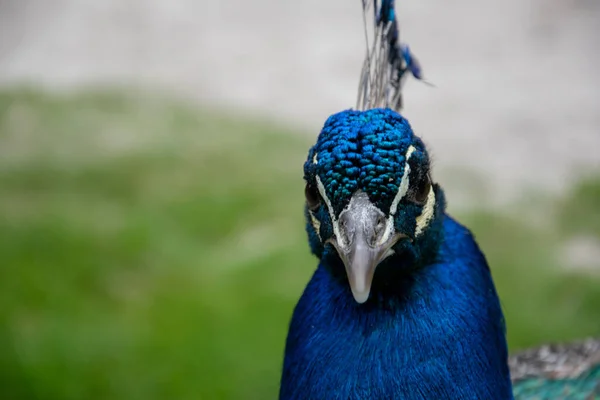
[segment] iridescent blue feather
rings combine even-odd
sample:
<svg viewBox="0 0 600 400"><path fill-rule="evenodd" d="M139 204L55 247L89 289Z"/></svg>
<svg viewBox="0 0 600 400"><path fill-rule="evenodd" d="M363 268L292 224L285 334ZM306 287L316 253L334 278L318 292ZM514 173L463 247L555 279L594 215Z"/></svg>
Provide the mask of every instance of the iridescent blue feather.
<svg viewBox="0 0 600 400"><path fill-rule="evenodd" d="M279 398L283 400L325 399L329 400L370 399L458 399L489 400L562 399L587 400L600 399L600 339L543 347L522 352L509 358L504 317L488 264L470 231L445 213L445 193L431 178L431 165L427 148L404 117L397 113L402 107L402 83L408 74L422 81L421 67L407 45L401 43L393 0L363 0L364 21L372 14L375 33L371 46L366 23L367 51L360 79L357 107L329 116L304 164L306 230L311 251L319 260L318 266L294 310L287 337ZM372 281L356 279L355 272L371 274ZM362 256L352 259L359 250Z"/></svg>
<svg viewBox="0 0 600 400"><path fill-rule="evenodd" d="M373 109L365 111L344 111L329 117L304 165L305 180L312 186L318 177L327 198L318 207L306 208L308 236L312 251L321 261L294 311L288 334L279 399L344 399L512 399L503 315L489 268L471 233L445 213L444 193L437 184L431 187L436 199L431 221L422 235L416 232L416 225L425 208L409 195L426 176L422 169L428 168L429 158L423 142L415 135L406 119L390 109ZM334 238L334 221L329 212L339 216L357 192L367 193L374 206L386 215L390 215L394 197L402 187L403 175L413 180L394 217L394 227L413 239L400 241L394 245L394 253L377 267L371 297L363 304L358 304L353 298L343 264L327 238ZM315 225L311 215L320 222Z"/></svg>

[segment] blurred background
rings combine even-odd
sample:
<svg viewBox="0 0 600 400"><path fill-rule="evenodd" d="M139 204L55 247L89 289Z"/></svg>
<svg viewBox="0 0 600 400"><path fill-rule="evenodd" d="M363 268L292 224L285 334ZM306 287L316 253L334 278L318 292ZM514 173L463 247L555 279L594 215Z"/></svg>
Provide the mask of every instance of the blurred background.
<svg viewBox="0 0 600 400"><path fill-rule="evenodd" d="M141 0L0 0L0 398L5 399L276 399L287 324L294 306L317 263L308 250L304 229L302 163L327 116L354 106L360 67L365 50L360 2L343 0L288 2L269 0L243 1ZM600 3L594 0L434 0L397 2L403 40L409 43L436 89L411 80L406 87L404 113L434 156L434 178L446 188L450 212L474 231L490 263L505 310L511 352L545 342L600 335L600 43Z"/></svg>

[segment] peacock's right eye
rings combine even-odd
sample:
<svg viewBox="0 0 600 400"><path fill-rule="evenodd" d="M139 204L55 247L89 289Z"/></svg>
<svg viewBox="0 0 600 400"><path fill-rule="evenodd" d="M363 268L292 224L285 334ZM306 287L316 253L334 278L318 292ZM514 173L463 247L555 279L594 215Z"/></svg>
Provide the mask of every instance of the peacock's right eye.
<svg viewBox="0 0 600 400"><path fill-rule="evenodd" d="M420 181L414 193L413 197L415 202L419 204L425 204L428 196L431 189L431 179L429 175L430 174L426 174L424 178Z"/></svg>
<svg viewBox="0 0 600 400"><path fill-rule="evenodd" d="M320 206L321 202L320 197L318 191L316 187L310 183L307 183L305 187L305 194L307 205L310 210L315 211Z"/></svg>

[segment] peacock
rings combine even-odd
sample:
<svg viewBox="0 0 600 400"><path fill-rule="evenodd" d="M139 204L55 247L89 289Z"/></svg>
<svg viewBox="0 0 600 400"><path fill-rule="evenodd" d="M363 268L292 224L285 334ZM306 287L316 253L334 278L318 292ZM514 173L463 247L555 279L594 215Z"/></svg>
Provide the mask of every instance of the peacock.
<svg viewBox="0 0 600 400"><path fill-rule="evenodd" d="M319 259L319 264L294 309L286 341L279 395L280 400L391 399L600 399L600 339L591 339L569 344L545 346L509 357L503 311L486 259L470 230L445 212L446 200L442 187L434 181L428 149L401 113L403 81L408 75L423 80L421 67L409 48L400 42L393 1L363 0L363 12L367 18L373 10L375 34L371 44L367 35L367 52L360 79L357 107L333 114L326 121L304 164L306 229L311 252Z"/></svg>

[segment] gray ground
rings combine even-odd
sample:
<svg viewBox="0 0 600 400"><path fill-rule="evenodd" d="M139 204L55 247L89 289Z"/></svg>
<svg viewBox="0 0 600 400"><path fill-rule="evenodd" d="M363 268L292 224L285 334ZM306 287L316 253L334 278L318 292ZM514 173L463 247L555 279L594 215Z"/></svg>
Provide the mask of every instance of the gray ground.
<svg viewBox="0 0 600 400"><path fill-rule="evenodd" d="M297 1L257 0L204 1L200 0L0 0L0 84L9 85L24 81L40 82L52 87L65 88L108 83L122 83L168 89L212 104L231 105L303 125L315 136L328 114L354 106L359 71L364 51L361 8L358 0ZM428 78L437 85L436 90L416 82L408 83L405 114L433 150L438 175L447 181L454 204L464 202L476 179L452 180L453 172L464 169L477 171L489 188L487 202L513 198L532 185L551 190L563 190L579 174L600 167L600 2L596 0L409 0L397 1L403 37L420 57Z"/></svg>

